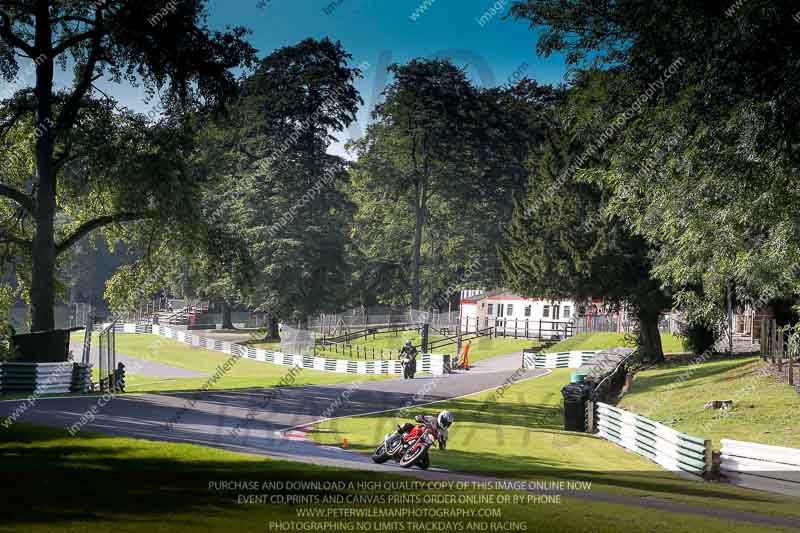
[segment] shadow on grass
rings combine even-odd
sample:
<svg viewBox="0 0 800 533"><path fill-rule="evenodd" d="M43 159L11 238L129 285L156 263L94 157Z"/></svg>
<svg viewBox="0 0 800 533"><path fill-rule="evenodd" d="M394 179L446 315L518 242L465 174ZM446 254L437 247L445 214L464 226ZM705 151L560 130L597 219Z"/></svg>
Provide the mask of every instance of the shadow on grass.
<svg viewBox="0 0 800 533"><path fill-rule="evenodd" d="M645 492L649 497L666 498L679 494L706 499L712 498L745 504L774 503L774 497L766 493L749 492L745 495L735 493L726 486L687 480L665 471L651 470L614 470L611 464L608 469L590 469L579 468L569 462L538 456L534 445L524 443L516 452L529 451L529 454L511 456L483 451L476 453L449 449L442 451L435 449L430 453L432 466L464 473L511 479L581 481L591 481L593 486L604 486ZM562 437L581 440L597 438L587 434L546 431L536 431L540 433L551 433L556 438ZM371 453L372 449L366 446L350 444L354 450L363 453Z"/></svg>
<svg viewBox="0 0 800 533"><path fill-rule="evenodd" d="M5 488L0 503L4 527L24 528L36 524L46 524L48 528L56 529L68 522L84 523L118 521L148 523L172 523L177 518L196 518L201 529L203 519L215 515L236 513L236 494L278 494L273 490L265 489L259 484L264 481L345 481L365 479L367 474L281 461L260 460L251 456L217 460L203 448L187 447L162 454L162 447L146 443L137 448L136 441L125 441L87 434L73 441L54 430L16 424L13 430L4 430L0 435L0 476ZM225 490L219 482L258 481L258 489ZM338 490L326 490L323 494L338 494Z"/></svg>

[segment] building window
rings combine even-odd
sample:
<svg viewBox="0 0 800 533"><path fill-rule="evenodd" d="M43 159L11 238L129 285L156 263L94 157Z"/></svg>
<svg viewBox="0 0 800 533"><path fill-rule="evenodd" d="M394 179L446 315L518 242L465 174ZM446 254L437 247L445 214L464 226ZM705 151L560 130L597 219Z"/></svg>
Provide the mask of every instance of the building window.
<svg viewBox="0 0 800 533"><path fill-rule="evenodd" d="M544 305L543 308L542 314L543 318L549 318L550 314L550 306L548 305Z"/></svg>
<svg viewBox="0 0 800 533"><path fill-rule="evenodd" d="M510 317L513 313L513 304L507 304L506 312L506 316Z"/></svg>
<svg viewBox="0 0 800 533"><path fill-rule="evenodd" d="M488 304L487 305L487 315L492 315L493 313L493 305L494 304L490 303Z"/></svg>
<svg viewBox="0 0 800 533"><path fill-rule="evenodd" d="M531 306L529 305L524 307L524 316L526 317L530 317L531 315Z"/></svg>
<svg viewBox="0 0 800 533"><path fill-rule="evenodd" d="M571 310L569 306L564 306L563 309L563 318L566 319L570 318L570 316Z"/></svg>

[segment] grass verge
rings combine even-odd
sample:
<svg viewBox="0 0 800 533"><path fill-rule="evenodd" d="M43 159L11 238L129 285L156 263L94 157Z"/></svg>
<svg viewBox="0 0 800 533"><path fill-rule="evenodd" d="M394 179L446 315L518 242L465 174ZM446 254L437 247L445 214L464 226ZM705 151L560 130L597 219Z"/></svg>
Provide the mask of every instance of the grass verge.
<svg viewBox="0 0 800 533"><path fill-rule="evenodd" d="M550 375L517 383L505 388L503 393L492 391L427 406L403 415L398 411L373 415L332 420L321 423L311 435L318 442L338 446L346 437L351 447L360 452L370 452L384 435L416 413L434 414L445 408L454 413L455 420L446 452L433 451L432 464L456 471L521 479L542 478L577 480L592 480L596 490L732 509L800 516L797 500L782 496L750 491L727 485L695 482L679 478L637 455L591 435L563 431L560 387L568 381L571 370L554 370Z"/></svg>
<svg viewBox="0 0 800 533"><path fill-rule="evenodd" d="M634 347L633 343L626 340L626 334L622 333L606 332L597 332L593 333L582 333L566 339L552 346L545 351L550 352L559 352L589 350L600 350L618 347ZM665 353L680 353L685 351L682 344L682 337L677 336L670 334L661 334L662 343L662 347Z"/></svg>
<svg viewBox="0 0 800 533"><path fill-rule="evenodd" d="M168 378L131 375L126 375L126 391L131 392L197 390L209 385L210 390L232 389L258 387L268 387L278 385L288 373L290 367L250 360L244 357L232 359L233 364L228 372L212 383L210 378L219 371L217 369L231 359L230 355L187 345L179 342L154 335L136 334L116 334L116 351L123 354L208 374L208 377L185 378ZM354 381L374 380L391 378L397 376L368 375L322 372L306 369L302 369L290 384L296 386L306 385L348 383Z"/></svg>
<svg viewBox="0 0 800 533"><path fill-rule="evenodd" d="M491 531L492 523L518 523L518 531L615 531L708 532L731 533L763 531L762 526L614 504L594 503L565 498L556 504L507 503L503 504L420 504L413 510L432 513L433 518L412 519L361 518L299 518L302 511L369 512L382 508L401 511L409 505L362 503L376 497L408 496L420 498L453 497L453 491L419 484L410 490L360 489L358 483L409 483L395 477L281 461L198 446L88 435L73 438L55 430L16 424L0 433L0 475L8 488L0 502L4 519L0 530L33 533L54 531L69 532L106 531L134 532L259 531L387 531L386 524L403 524L390 531L410 531L422 524L439 526L435 531ZM527 498L523 493L461 491L455 495L503 498ZM501 513L501 517L441 517L443 513L462 513L471 509ZM279 483L337 483L332 488L276 489ZM360 497L360 503L285 503L289 495L307 502L329 498L344 501Z"/></svg>
<svg viewBox="0 0 800 533"><path fill-rule="evenodd" d="M800 396L786 384L779 383L761 371L762 363L759 357L749 356L716 360L696 365L684 359L649 370L639 372L635 377L632 388L620 403L621 407L667 424L681 431L714 440L717 449L721 438L749 441L782 446L800 447L800 426L797 422L797 413L800 409ZM704 405L710 400L733 400L733 407L728 410L705 410Z"/></svg>
<svg viewBox="0 0 800 533"><path fill-rule="evenodd" d="M398 358L397 354L406 340L410 340L416 345L420 344L421 340L419 333L409 331L409 332L377 334L373 337L357 339L352 342L353 348L352 359L371 359L374 348L375 359L381 359L381 349L386 359L390 350L393 354L392 358ZM540 345L539 341L532 339L516 339L512 337L481 337L472 340L469 354L470 362L474 362L493 357L521 352L522 348L532 348ZM318 356L337 358L351 358L350 351L344 354L335 352L329 349L323 350L318 349ZM433 353L449 354L454 357L456 351L456 344L433 349ZM429 340L434 341L444 338L437 336L431 336Z"/></svg>

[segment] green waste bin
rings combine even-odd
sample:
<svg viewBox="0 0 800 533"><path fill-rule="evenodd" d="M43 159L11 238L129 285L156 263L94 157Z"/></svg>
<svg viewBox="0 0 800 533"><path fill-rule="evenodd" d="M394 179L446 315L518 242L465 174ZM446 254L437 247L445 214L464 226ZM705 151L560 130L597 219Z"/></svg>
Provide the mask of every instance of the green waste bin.
<svg viewBox="0 0 800 533"><path fill-rule="evenodd" d="M582 432L586 431L586 406L591 396L592 386L590 383L582 381L565 385L561 390L564 401L564 429L567 431Z"/></svg>

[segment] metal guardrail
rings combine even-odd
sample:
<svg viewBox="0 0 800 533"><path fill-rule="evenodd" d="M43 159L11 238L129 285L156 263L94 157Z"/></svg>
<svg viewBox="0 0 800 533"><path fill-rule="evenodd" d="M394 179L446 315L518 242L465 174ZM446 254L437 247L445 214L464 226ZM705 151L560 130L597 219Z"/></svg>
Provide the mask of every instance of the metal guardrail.
<svg viewBox="0 0 800 533"><path fill-rule="evenodd" d="M193 346L273 364L298 367L328 372L363 374L402 374L402 367L400 360L360 360L336 359L278 352L201 336L185 331L163 326L153 326L150 333ZM417 356L417 371L434 375L443 375L451 372L450 355L425 353Z"/></svg>
<svg viewBox="0 0 800 533"><path fill-rule="evenodd" d="M584 364L592 360L599 351L580 351L558 352L547 353L541 352L533 352L529 350L523 350L523 367L528 368L544 368L548 369L563 368L578 368Z"/></svg>
<svg viewBox="0 0 800 533"><path fill-rule="evenodd" d="M43 363L6 362L0 364L0 392L9 393L27 393L50 394L76 392L88 392L91 387L91 365L71 362Z"/></svg>
<svg viewBox="0 0 800 533"><path fill-rule="evenodd" d="M100 391L109 391L107 390L119 391L124 390L124 365L116 362L116 333L118 324L118 320L116 319L105 326L98 336L98 368L99 372L98 385Z"/></svg>
<svg viewBox="0 0 800 533"><path fill-rule="evenodd" d="M713 453L711 441L679 432L660 423L604 403L596 403L597 410L596 425L598 431L598 436L647 458L675 473L694 479L703 479L711 476L713 469Z"/></svg>
<svg viewBox="0 0 800 533"><path fill-rule="evenodd" d="M800 496L800 449L795 449L726 439L722 439L720 473L732 483L743 487L779 493L796 497Z"/></svg>

